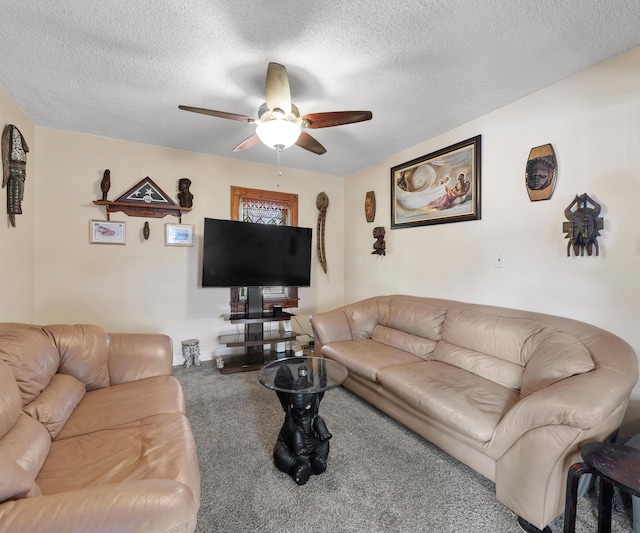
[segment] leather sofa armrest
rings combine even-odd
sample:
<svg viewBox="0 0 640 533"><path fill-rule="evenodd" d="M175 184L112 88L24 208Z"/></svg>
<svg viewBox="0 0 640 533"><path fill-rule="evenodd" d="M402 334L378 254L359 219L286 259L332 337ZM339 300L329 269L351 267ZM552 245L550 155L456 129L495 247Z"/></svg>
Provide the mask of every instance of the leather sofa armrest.
<svg viewBox="0 0 640 533"><path fill-rule="evenodd" d="M110 333L109 358L108 364L110 381L111 385L162 375L172 375L173 355L172 341L170 337L160 334Z"/></svg>
<svg viewBox="0 0 640 533"><path fill-rule="evenodd" d="M351 328L346 316L341 307L331 311L316 314L310 317L310 321L314 332L314 343L315 341L314 351L315 355L320 356L320 350L323 345L330 342L353 340Z"/></svg>
<svg viewBox="0 0 640 533"><path fill-rule="evenodd" d="M599 426L618 409L622 406L626 406L629 400L629 394L615 387L606 387L607 382L614 383L619 378L615 372L594 370L594 371L564 379L523 398L508 411L499 423L487 451L492 458L497 459L527 432L545 426L566 426L583 431L589 431Z"/></svg>
<svg viewBox="0 0 640 533"><path fill-rule="evenodd" d="M97 533L153 531L159 533L192 533L196 526L197 507L190 489L182 483L168 480L141 480L128 483L121 483L65 492L44 496L5 502L0 505L0 530L15 533L30 533L36 531L46 531L50 533Z"/></svg>

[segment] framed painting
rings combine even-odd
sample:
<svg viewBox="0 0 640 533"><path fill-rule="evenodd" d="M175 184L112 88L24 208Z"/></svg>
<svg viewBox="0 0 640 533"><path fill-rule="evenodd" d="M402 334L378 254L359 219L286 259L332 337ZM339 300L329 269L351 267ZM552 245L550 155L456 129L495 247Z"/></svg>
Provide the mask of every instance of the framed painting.
<svg viewBox="0 0 640 533"><path fill-rule="evenodd" d="M391 168L391 228L393 229L480 219L481 146L481 136L477 136Z"/></svg>
<svg viewBox="0 0 640 533"><path fill-rule="evenodd" d="M165 246L193 246L194 227L193 225L175 224L166 223L165 226Z"/></svg>
<svg viewBox="0 0 640 533"><path fill-rule="evenodd" d="M120 244L124 245L126 242L126 223L124 222L94 220L90 220L90 234L89 243L109 244Z"/></svg>

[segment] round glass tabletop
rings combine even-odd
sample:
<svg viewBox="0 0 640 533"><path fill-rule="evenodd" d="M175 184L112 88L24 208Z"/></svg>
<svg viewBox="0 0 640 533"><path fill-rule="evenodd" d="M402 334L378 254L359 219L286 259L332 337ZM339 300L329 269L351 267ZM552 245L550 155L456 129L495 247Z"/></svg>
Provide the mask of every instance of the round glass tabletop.
<svg viewBox="0 0 640 533"><path fill-rule="evenodd" d="M347 369L341 364L331 360L320 357L292 357L274 361L263 367L258 374L258 379L262 385L276 391L291 393L318 393L332 389L342 384L348 375Z"/></svg>

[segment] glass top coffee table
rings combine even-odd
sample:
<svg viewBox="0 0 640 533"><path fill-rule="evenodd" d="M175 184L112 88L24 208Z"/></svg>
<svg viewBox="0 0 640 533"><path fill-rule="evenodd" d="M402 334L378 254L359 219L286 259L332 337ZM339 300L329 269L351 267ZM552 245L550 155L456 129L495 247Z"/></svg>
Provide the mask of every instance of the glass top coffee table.
<svg viewBox="0 0 640 533"><path fill-rule="evenodd" d="M334 361L319 357L293 357L273 361L259 370L258 379L263 386L276 391L285 414L285 420L279 434L273 453L274 463L279 470L292 476L298 485L304 485L312 474L321 474L326 470L329 451L329 441L332 436L323 419L318 413L320 402L325 392L342 384L349 374L344 366Z"/></svg>
<svg viewBox="0 0 640 533"><path fill-rule="evenodd" d="M344 366L334 361L320 357L289 357L271 362L262 368L258 375L259 381L266 387L276 391L291 393L301 392L310 393L321 393L341 385L349 374Z"/></svg>

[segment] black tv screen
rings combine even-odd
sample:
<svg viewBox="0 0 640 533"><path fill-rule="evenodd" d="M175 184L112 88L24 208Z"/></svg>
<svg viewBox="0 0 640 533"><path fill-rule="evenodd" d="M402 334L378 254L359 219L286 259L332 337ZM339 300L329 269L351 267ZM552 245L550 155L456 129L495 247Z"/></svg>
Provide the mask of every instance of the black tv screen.
<svg viewBox="0 0 640 533"><path fill-rule="evenodd" d="M302 287L310 286L312 232L311 228L250 223L237 221L204 218L202 281L202 287L238 287L279 286Z"/></svg>

